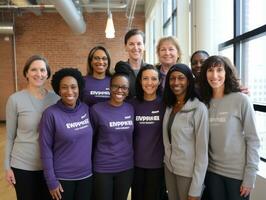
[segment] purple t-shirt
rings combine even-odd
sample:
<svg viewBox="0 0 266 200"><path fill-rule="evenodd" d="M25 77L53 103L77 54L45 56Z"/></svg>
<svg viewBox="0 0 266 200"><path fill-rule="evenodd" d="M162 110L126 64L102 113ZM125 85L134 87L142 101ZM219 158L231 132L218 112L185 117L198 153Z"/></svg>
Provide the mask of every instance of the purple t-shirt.
<svg viewBox="0 0 266 200"><path fill-rule="evenodd" d="M67 107L59 100L57 103L47 108L44 112L41 119L39 127L40 134L39 143L40 141L41 158L43 166L45 178L49 189L55 189L59 184L58 180L79 180L88 177L92 174L92 164L91 160L92 144L92 138L93 134L92 127L90 122L89 109L87 105L79 101L74 109Z"/></svg>
<svg viewBox="0 0 266 200"><path fill-rule="evenodd" d="M96 133L95 134L96 142L93 157L93 167L95 172L104 173L110 173L119 172L130 169L134 167L133 162L133 131L134 127L133 123L134 117L134 111L132 106L128 103L124 103L118 107L112 106L108 101L95 104L91 109L92 123Z"/></svg>
<svg viewBox="0 0 266 200"><path fill-rule="evenodd" d="M132 100L131 102L135 110L134 131L133 137L134 139L134 165L138 167L144 168L148 168L152 169L155 168L159 168L163 166L164 147L163 144L162 123L165 109L165 107L160 97L152 101L140 101L136 99Z"/></svg>
<svg viewBox="0 0 266 200"><path fill-rule="evenodd" d="M87 76L84 78L85 82L85 87L82 93L82 100L89 106L91 106L99 102L102 102L108 100L110 97L110 91L109 87L110 83L110 77L106 75L104 79L97 79L91 76Z"/></svg>

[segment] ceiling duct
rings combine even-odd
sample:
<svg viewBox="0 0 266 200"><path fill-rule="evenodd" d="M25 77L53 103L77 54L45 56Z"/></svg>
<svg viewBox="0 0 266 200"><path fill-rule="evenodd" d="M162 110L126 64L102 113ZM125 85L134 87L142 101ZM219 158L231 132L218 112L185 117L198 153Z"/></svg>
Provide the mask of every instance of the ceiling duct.
<svg viewBox="0 0 266 200"><path fill-rule="evenodd" d="M10 35L14 34L14 30L13 23L9 22L0 22L0 34Z"/></svg>
<svg viewBox="0 0 266 200"><path fill-rule="evenodd" d="M86 29L86 25L84 21L83 17L80 11L76 8L72 0L54 0L52 1L51 1L55 6L56 9L60 14L66 22L71 28L75 33L80 34L85 33Z"/></svg>

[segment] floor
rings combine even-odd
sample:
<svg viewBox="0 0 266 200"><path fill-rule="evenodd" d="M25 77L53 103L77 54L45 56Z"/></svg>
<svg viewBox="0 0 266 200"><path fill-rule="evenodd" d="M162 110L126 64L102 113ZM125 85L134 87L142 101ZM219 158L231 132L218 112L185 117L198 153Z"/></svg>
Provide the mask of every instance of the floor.
<svg viewBox="0 0 266 200"><path fill-rule="evenodd" d="M3 166L4 155L5 141L6 137L5 136L5 125L4 123L0 123L0 188L1 200L15 200L16 198L15 192L13 187L7 184L6 180L5 179L5 172Z"/></svg>
<svg viewBox="0 0 266 200"><path fill-rule="evenodd" d="M3 168L4 153L5 143L5 138L6 140L5 133L5 124L0 122L0 188L1 200L16 200L16 197L15 192L13 187L8 185L5 179L5 172ZM130 200L131 199L129 194L128 200Z"/></svg>

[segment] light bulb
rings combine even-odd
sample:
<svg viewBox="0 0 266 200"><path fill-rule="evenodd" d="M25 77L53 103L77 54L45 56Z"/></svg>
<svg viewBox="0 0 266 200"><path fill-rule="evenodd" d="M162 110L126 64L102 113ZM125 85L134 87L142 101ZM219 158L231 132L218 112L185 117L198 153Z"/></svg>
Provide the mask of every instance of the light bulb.
<svg viewBox="0 0 266 200"><path fill-rule="evenodd" d="M106 38L115 38L115 31L113 22L111 10L108 14L107 22L105 31L106 35Z"/></svg>

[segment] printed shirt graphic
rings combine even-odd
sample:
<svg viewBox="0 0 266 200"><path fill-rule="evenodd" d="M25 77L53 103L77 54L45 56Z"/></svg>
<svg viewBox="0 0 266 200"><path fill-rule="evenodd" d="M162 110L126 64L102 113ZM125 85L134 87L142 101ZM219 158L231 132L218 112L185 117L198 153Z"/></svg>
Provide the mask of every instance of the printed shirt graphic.
<svg viewBox="0 0 266 200"><path fill-rule="evenodd" d="M143 101L141 102L135 99L131 102L135 110L134 132L133 136L134 140L134 165L138 167L147 168L158 168L162 167L163 162L164 148L163 143L162 124L165 108L161 99L162 98L158 98L152 101Z"/></svg>
<svg viewBox="0 0 266 200"><path fill-rule="evenodd" d="M94 155L94 171L99 172L116 172L123 171L128 169L133 168L133 145L132 136L134 127L133 124L134 116L134 112L133 108L130 104L126 103L119 107L115 107L111 105L107 102L102 102L94 105L91 109L92 123L94 128L95 128L97 141L95 146Z"/></svg>
<svg viewBox="0 0 266 200"><path fill-rule="evenodd" d="M43 115L40 124L40 137L41 157L44 167L44 173L49 189L53 189L58 186L60 179L67 180L78 180L90 176L92 173L91 157L92 147L92 137L93 133L90 121L89 110L87 105L81 102L73 109L64 106L60 100L58 103L48 108Z"/></svg>
<svg viewBox="0 0 266 200"><path fill-rule="evenodd" d="M105 101L110 98L110 87L109 89L110 81L110 77L107 76L103 79L95 79L95 78L91 76L87 76L86 78L85 76L85 87L82 94L82 98L85 103L89 106L91 106L99 102L101 102Z"/></svg>
<svg viewBox="0 0 266 200"><path fill-rule="evenodd" d="M259 159L258 151L259 147L259 139L256 130L254 112L252 105L247 96L241 93L230 93L219 99L212 99L210 103L209 114L209 126L210 130L209 151L209 163L208 170L221 175L236 179L243 180L243 182L246 186L253 187L255 180L256 172Z"/></svg>

